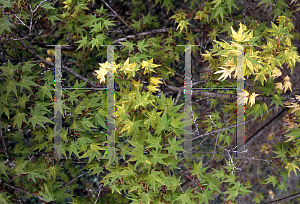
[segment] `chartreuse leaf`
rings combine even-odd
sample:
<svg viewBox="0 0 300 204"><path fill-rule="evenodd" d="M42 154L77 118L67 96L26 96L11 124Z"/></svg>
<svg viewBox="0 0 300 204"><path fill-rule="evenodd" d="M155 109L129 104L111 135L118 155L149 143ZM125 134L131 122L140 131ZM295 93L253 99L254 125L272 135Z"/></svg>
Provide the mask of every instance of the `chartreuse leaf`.
<svg viewBox="0 0 300 204"><path fill-rule="evenodd" d="M1 174L3 174L8 178L9 178L7 174L6 175L6 170L7 170L11 169L4 164L7 162L0 162L0 170Z"/></svg>
<svg viewBox="0 0 300 204"><path fill-rule="evenodd" d="M89 172L91 172L90 176L91 175L97 174L95 175L99 176L99 174L103 172L103 169L98 162L94 161L90 162L92 163L87 164L84 168L85 169L89 169Z"/></svg>
<svg viewBox="0 0 300 204"><path fill-rule="evenodd" d="M9 201L11 196L6 196L5 194L7 193L1 192L0 195L0 203L5 204L9 204Z"/></svg>
<svg viewBox="0 0 300 204"><path fill-rule="evenodd" d="M151 145L149 145L145 148L150 148L154 147L156 150L157 152L160 148L161 150L161 145L160 143L162 138L160 137L153 137L148 131L148 139L145 141Z"/></svg>
<svg viewBox="0 0 300 204"><path fill-rule="evenodd" d="M191 198L197 197L192 193L193 189L189 189L191 188L187 189L184 193L180 194L181 195L177 197L176 201L178 201L183 204L194 204L194 202L192 202Z"/></svg>
<svg viewBox="0 0 300 204"><path fill-rule="evenodd" d="M61 174L60 173L62 169L62 168L56 165L54 166L50 166L48 170L49 170L49 174L48 172L49 178L51 176L55 182L56 176L57 174Z"/></svg>
<svg viewBox="0 0 300 204"><path fill-rule="evenodd" d="M271 106L274 102L275 104L278 112L278 109L279 103L283 108L284 106L282 102L283 98L284 100L285 98L276 94L273 96L272 95L272 99Z"/></svg>
<svg viewBox="0 0 300 204"><path fill-rule="evenodd" d="M268 175L270 176L266 179L267 183L272 183L273 185L274 188L276 184L277 185L279 182L276 176L274 175Z"/></svg>
<svg viewBox="0 0 300 204"><path fill-rule="evenodd" d="M288 164L284 167L287 169L288 169L288 173L289 175L292 170L295 174L296 176L297 174L296 168L297 169L300 171L299 166L298 168L297 163L296 165L294 160L292 163L286 163Z"/></svg>
<svg viewBox="0 0 300 204"><path fill-rule="evenodd" d="M170 147L165 148L167 149L169 154L174 154L172 155L176 156L178 151L186 151L183 148L178 145L180 144L184 141L182 140L176 141L176 137L173 137L175 138L169 140Z"/></svg>
<svg viewBox="0 0 300 204"><path fill-rule="evenodd" d="M154 164L155 165L158 163L167 165L166 164L163 160L163 159L169 156L166 154L159 153L153 150L151 150L150 155L150 162Z"/></svg>
<svg viewBox="0 0 300 204"><path fill-rule="evenodd" d="M200 200L199 203L203 203L204 202L205 204L209 204L209 200L213 200L212 196L211 198L212 192L213 191L208 191L208 189L205 189L204 192L200 192L196 191L197 195L198 193L197 197L201 199Z"/></svg>

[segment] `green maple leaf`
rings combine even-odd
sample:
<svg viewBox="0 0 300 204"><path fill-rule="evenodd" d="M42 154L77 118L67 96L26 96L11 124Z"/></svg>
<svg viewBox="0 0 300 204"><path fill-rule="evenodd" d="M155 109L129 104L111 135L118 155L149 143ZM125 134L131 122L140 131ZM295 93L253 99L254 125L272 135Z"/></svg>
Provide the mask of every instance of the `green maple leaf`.
<svg viewBox="0 0 300 204"><path fill-rule="evenodd" d="M165 148L167 149L169 154L171 153L172 154L175 156L177 155L177 151L186 151L181 147L178 145L180 144L184 141L182 140L176 141L176 137L175 136L172 140L170 139L169 141L170 147Z"/></svg>
<svg viewBox="0 0 300 204"><path fill-rule="evenodd" d="M196 176L200 179L201 178L206 178L206 176L205 172L208 167L204 168L203 169L202 157L200 161L197 165L194 160L194 165L193 170L189 171L193 174L191 175L198 175Z"/></svg>
<svg viewBox="0 0 300 204"><path fill-rule="evenodd" d="M68 151L69 151L69 156L71 160L71 156L73 152L76 156L78 156L79 158L78 151L79 148L78 143L77 145L75 141L72 141L70 145L65 149Z"/></svg>
<svg viewBox="0 0 300 204"><path fill-rule="evenodd" d="M15 104L12 105L14 106L20 106L21 108L25 108L26 106L26 102L30 100L30 96L28 94L28 96L25 94L23 94L21 98L19 95L18 100L19 101Z"/></svg>
<svg viewBox="0 0 300 204"><path fill-rule="evenodd" d="M58 174L60 174L60 172L62 169L62 168L56 165L54 166L50 166L48 170L49 170L49 178L51 175L54 181L55 181L57 173Z"/></svg>
<svg viewBox="0 0 300 204"><path fill-rule="evenodd" d="M96 128L96 126L94 126L94 124L89 120L93 119L89 117L89 118L84 117L80 122L82 126L85 130L89 130L90 132L90 128Z"/></svg>
<svg viewBox="0 0 300 204"><path fill-rule="evenodd" d="M130 50L129 51L130 53L133 49L134 51L134 44L133 43L128 41L129 42L121 42L119 43L125 46L124 51Z"/></svg>
<svg viewBox="0 0 300 204"><path fill-rule="evenodd" d="M1 19L0 17L0 34L1 34L5 31L11 32L11 28L9 28L13 26L13 25L6 17L2 17Z"/></svg>
<svg viewBox="0 0 300 204"><path fill-rule="evenodd" d="M226 4L230 12L231 14L231 7L233 7L237 9L239 8L235 5L234 0L225 0L226 3L225 2L225 6Z"/></svg>
<svg viewBox="0 0 300 204"><path fill-rule="evenodd" d="M138 20L140 21L136 21L133 19L131 20L135 23L129 25L136 30L137 30L138 33L141 29L142 19ZM128 43L130 43L129 41Z"/></svg>
<svg viewBox="0 0 300 204"><path fill-rule="evenodd" d="M272 105L274 102L275 104L278 112L279 103L284 109L284 106L282 102L283 98L284 100L285 98L279 95L275 94L276 95L272 96L272 101L270 105Z"/></svg>
<svg viewBox="0 0 300 204"><path fill-rule="evenodd" d="M44 173L44 170L40 169L34 169L34 170L26 172L27 174L28 180L31 179L35 182L33 183L36 183L36 179L35 178L47 179L46 178L44 175L41 174Z"/></svg>
<svg viewBox="0 0 300 204"><path fill-rule="evenodd" d="M98 162L94 161L92 161L92 162L88 164L83 168L88 169L90 170L88 171L93 173L89 174L90 175L94 175L95 173L98 177L99 175L99 174L103 172L103 169Z"/></svg>
<svg viewBox="0 0 300 204"><path fill-rule="evenodd" d="M41 99L43 100L41 101L44 101L44 97L47 95L52 101L52 96L51 91L53 91L53 87L50 84L50 82L47 82L43 85L45 86L39 86L39 90L37 94L37 97Z"/></svg>
<svg viewBox="0 0 300 204"><path fill-rule="evenodd" d="M145 148L150 148L154 147L156 150L157 152L160 148L161 150L161 144L160 146L161 138L162 137L153 137L148 131L148 139L146 140L145 141L151 145L149 145Z"/></svg>
<svg viewBox="0 0 300 204"><path fill-rule="evenodd" d="M154 164L155 165L159 162L161 164L163 164L168 165L162 160L167 157L169 156L166 154L159 153L153 150L151 150L150 155L151 156L153 157L150 157L150 162Z"/></svg>
<svg viewBox="0 0 300 204"><path fill-rule="evenodd" d="M87 41L87 36L84 37L84 35L81 40L74 42L76 43L80 43L76 51L77 51L81 48L83 48L83 51L85 51L85 49L89 44L88 39Z"/></svg>
<svg viewBox="0 0 300 204"><path fill-rule="evenodd" d="M134 110L136 110L141 107L147 107L147 105L151 103L151 105L154 100L153 99L149 99L150 94L149 92L145 93L145 91L142 95L144 96L141 96L140 92L139 92L137 88L136 95L136 99L135 99L133 104L134 108Z"/></svg>
<svg viewBox="0 0 300 204"><path fill-rule="evenodd" d="M89 159L88 163L89 163L96 157L98 159L102 156L99 150L107 150L104 148L99 148L101 147L95 148L90 147L92 148L85 153L79 158L84 158L89 157Z"/></svg>
<svg viewBox="0 0 300 204"><path fill-rule="evenodd" d="M150 174L146 177L146 179L150 185L153 190L156 191L157 191L157 187L159 187L166 184L163 182L164 174L162 172L158 171L156 171L153 169ZM157 185L158 184L160 185Z"/></svg>
<svg viewBox="0 0 300 204"><path fill-rule="evenodd" d="M103 23L103 26L107 29L109 30L109 28L107 27L112 26L117 26L111 22L116 22L114 21L110 21L106 19L102 19Z"/></svg>
<svg viewBox="0 0 300 204"><path fill-rule="evenodd" d="M48 202L56 200L55 199L53 192L50 192L49 189L45 183L44 182L45 191L45 195L43 192L39 191L39 193L44 199L44 201Z"/></svg>
<svg viewBox="0 0 300 204"><path fill-rule="evenodd" d="M137 47L140 52L145 51L147 51L145 48L150 46L149 43L145 43L145 39L142 41L138 41Z"/></svg>
<svg viewBox="0 0 300 204"><path fill-rule="evenodd" d="M25 173L25 171L23 170L25 167L28 161L23 162L23 159L18 160L15 164L17 165L15 166L13 171L18 175L23 174L21 173Z"/></svg>
<svg viewBox="0 0 300 204"><path fill-rule="evenodd" d="M195 196L192 192L193 189L188 188L190 189L187 190L179 196L177 198L175 201L179 201L182 204L193 204L192 200L190 199L192 198L196 197Z"/></svg>
<svg viewBox="0 0 300 204"><path fill-rule="evenodd" d="M0 172L6 176L8 178L9 178L7 174L6 175L6 170L10 170L11 169L4 164L7 162L0 162Z"/></svg>
<svg viewBox="0 0 300 204"><path fill-rule="evenodd" d="M28 123L32 123L33 128L35 129L36 124L40 125L42 127L45 129L46 129L44 125L43 126L43 122L51 123L54 124L53 122L46 117L41 115L41 111L39 111L35 106L34 110L32 109L31 108L31 113L32 117L29 118Z"/></svg>
<svg viewBox="0 0 300 204"><path fill-rule="evenodd" d="M281 193L282 193L283 190L287 191L286 186L289 185L285 182L287 181L284 181L279 185L278 186L276 189L280 189Z"/></svg>
<svg viewBox="0 0 300 204"><path fill-rule="evenodd" d="M209 200L213 200L212 196L211 198L212 192L213 191L208 191L208 189L205 189L203 193L202 191L201 193L197 191L196 191L198 195L197 194L198 199L199 197L200 199L199 203L203 203L204 202L205 204L209 204Z"/></svg>
<svg viewBox="0 0 300 204"><path fill-rule="evenodd" d="M155 134L159 134L162 130L169 130L170 126L169 125L171 121L171 119L167 120L167 115L165 110L162 116L162 117L157 116L159 115L155 116L157 117L157 124Z"/></svg>
<svg viewBox="0 0 300 204"><path fill-rule="evenodd" d="M10 204L8 203L9 201L11 196L6 196L6 193L2 193L1 191L0 196L0 203L5 204Z"/></svg>
<svg viewBox="0 0 300 204"><path fill-rule="evenodd" d="M24 113L20 113L18 109L17 110L17 111L14 117L12 118L13 122L13 129L17 124L18 129L21 130L22 123L24 122L28 124L26 118L26 114Z"/></svg>
<svg viewBox="0 0 300 204"><path fill-rule="evenodd" d="M276 187L274 186L278 184L278 180L276 176L274 175L268 175L270 176L266 179L267 183L272 183L273 185L273 187Z"/></svg>
<svg viewBox="0 0 300 204"><path fill-rule="evenodd" d="M179 27L180 29L180 34L184 28L185 28L187 32L187 26L192 24L189 23L189 19L185 19L187 20L181 20L177 22L179 23L176 29L177 31Z"/></svg>
<svg viewBox="0 0 300 204"><path fill-rule="evenodd" d="M96 38L92 38L92 39L88 45L92 44L91 51L96 45L96 47L98 50L99 52L99 48L100 46L98 45L103 45L103 41L107 38L104 34L98 34Z"/></svg>

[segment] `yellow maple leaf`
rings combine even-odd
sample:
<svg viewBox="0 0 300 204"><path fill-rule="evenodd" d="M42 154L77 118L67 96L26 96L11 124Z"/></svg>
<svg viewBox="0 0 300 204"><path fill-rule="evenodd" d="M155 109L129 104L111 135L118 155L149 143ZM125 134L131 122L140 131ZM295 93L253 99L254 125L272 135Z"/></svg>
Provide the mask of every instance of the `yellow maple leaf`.
<svg viewBox="0 0 300 204"><path fill-rule="evenodd" d="M296 164L292 163L288 163L285 167L287 170L288 168L288 174L290 174L290 173L293 169L293 171L297 176L297 172L296 169L300 170L298 166Z"/></svg>
<svg viewBox="0 0 300 204"><path fill-rule="evenodd" d="M51 61L53 60L49 57L46 57L46 61L52 62Z"/></svg>
<svg viewBox="0 0 300 204"><path fill-rule="evenodd" d="M290 81L290 79L287 75L284 80L284 86L283 84L284 94L289 88L292 93L291 85L292 85Z"/></svg>
<svg viewBox="0 0 300 204"><path fill-rule="evenodd" d="M148 61L143 61L142 64L142 68L145 68L144 74L152 72L155 72L153 68L155 68L160 66L162 65L153 64L153 58Z"/></svg>
<svg viewBox="0 0 300 204"><path fill-rule="evenodd" d="M298 104L296 103L292 103L288 101L285 103L286 107L291 108L293 109L291 113L295 112L296 111L300 110L300 108Z"/></svg>
<svg viewBox="0 0 300 204"><path fill-rule="evenodd" d="M164 83L159 80L163 78L155 77L151 77L150 79L150 83L153 85L158 86L158 85Z"/></svg>
<svg viewBox="0 0 300 204"><path fill-rule="evenodd" d="M255 97L260 94L255 94L255 92L253 92L249 98L249 103L252 108L253 103L254 105L255 103Z"/></svg>
<svg viewBox="0 0 300 204"><path fill-rule="evenodd" d="M140 83L140 78L138 81L132 80L132 84L136 87L141 87L144 85Z"/></svg>
<svg viewBox="0 0 300 204"><path fill-rule="evenodd" d="M161 90L156 87L158 86L150 85L147 87L150 92L156 92Z"/></svg>
<svg viewBox="0 0 300 204"><path fill-rule="evenodd" d="M251 34L247 34L250 32L243 33L243 30L244 32L247 28L246 26L240 23L240 27L238 33L235 32L232 26L231 27L232 34L231 35L234 40L238 42L243 42L251 40L249 39L252 38L252 34L250 33Z"/></svg>
<svg viewBox="0 0 300 204"><path fill-rule="evenodd" d="M224 81L229 75L229 78L231 78L231 74L230 69L228 69L224 67L218 67L224 70L222 70L218 71L213 74L217 74L222 73L222 74L219 78L218 80L223 79L221 78L225 78L221 81Z"/></svg>
<svg viewBox="0 0 300 204"><path fill-rule="evenodd" d="M275 67L276 68L272 70L272 73L271 78L273 79L282 75L282 73L279 69Z"/></svg>
<svg viewBox="0 0 300 204"><path fill-rule="evenodd" d="M105 69L99 69L101 70L97 70L93 71L96 72L97 78L98 79L100 79L100 83L105 82L105 75L107 74L107 70Z"/></svg>
<svg viewBox="0 0 300 204"><path fill-rule="evenodd" d="M283 90L283 86L281 82L277 82L279 83L275 83L275 89L278 89Z"/></svg>

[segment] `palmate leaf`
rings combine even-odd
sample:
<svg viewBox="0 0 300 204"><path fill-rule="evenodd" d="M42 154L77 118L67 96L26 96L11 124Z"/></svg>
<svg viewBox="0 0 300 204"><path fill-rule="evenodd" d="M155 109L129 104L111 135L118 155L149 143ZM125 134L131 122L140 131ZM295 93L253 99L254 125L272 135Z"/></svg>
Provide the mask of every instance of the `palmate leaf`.
<svg viewBox="0 0 300 204"><path fill-rule="evenodd" d="M61 174L60 173L62 169L62 168L56 165L54 166L50 166L48 170L49 170L49 174L48 172L49 178L51 176L55 182L56 176L57 174Z"/></svg>
<svg viewBox="0 0 300 204"><path fill-rule="evenodd" d="M149 145L145 148L150 148L154 147L156 150L157 152L160 148L161 150L161 143L160 145L161 139L161 137L153 137L149 131L148 134L148 139L145 141L151 145Z"/></svg>
<svg viewBox="0 0 300 204"><path fill-rule="evenodd" d="M32 179L36 184L36 178L46 179L47 178L43 175L41 174L44 173L44 170L40 169L34 169L34 170L26 172L27 174L28 180Z"/></svg>
<svg viewBox="0 0 300 204"><path fill-rule="evenodd" d="M39 86L39 85L35 83L32 79L36 78L36 76L31 76L21 75L21 81L20 79L19 84L22 90L23 86L24 87L30 91L32 93L30 86Z"/></svg>
<svg viewBox="0 0 300 204"><path fill-rule="evenodd" d="M291 162L293 163L288 163L285 167L287 170L288 168L288 173L289 175L291 171L293 171L297 177L297 173L296 169L298 169L300 171L299 167L295 164L295 161Z"/></svg>
<svg viewBox="0 0 300 204"><path fill-rule="evenodd" d="M46 130L46 129L43 123L46 122L46 123L50 123L54 124L53 122L46 117L41 115L41 113L38 109L38 108L35 107L34 109L35 110L31 109L31 113L32 117L29 118L28 123L31 123L33 127L33 129L36 129L36 124L37 124L42 127Z"/></svg>
<svg viewBox="0 0 300 204"><path fill-rule="evenodd" d="M22 112L21 114L17 108L17 111L14 117L12 118L13 122L13 129L17 124L18 129L21 130L22 123L24 122L28 124L26 118L26 114Z"/></svg>
<svg viewBox="0 0 300 204"><path fill-rule="evenodd" d="M142 127L141 121L143 120L132 121L128 120L123 122L125 123L125 125L122 129L121 132L122 132L126 131L128 135L129 135L134 132L137 134L139 134L139 127Z"/></svg>
<svg viewBox="0 0 300 204"><path fill-rule="evenodd" d="M8 178L9 178L7 174L6 175L6 170L10 170L10 168L4 164L7 162L0 162L0 170L1 174L3 174Z"/></svg>
<svg viewBox="0 0 300 204"><path fill-rule="evenodd" d="M191 188L187 189L184 193L180 194L181 195L177 197L175 201L179 201L182 204L194 204L194 202L192 202L191 198L197 197L192 193L193 189L189 189Z"/></svg>
<svg viewBox="0 0 300 204"><path fill-rule="evenodd" d="M171 119L167 120L167 115L165 110L162 117L157 116L159 115L155 116L157 117L157 124L155 134L159 134L161 131L165 130L169 130L170 128L169 123L170 125Z"/></svg>
<svg viewBox="0 0 300 204"><path fill-rule="evenodd" d="M9 198L12 196L5 196L7 195L3 192L1 192L0 195L0 203L5 204L9 204L10 203L9 199L10 200Z"/></svg>
<svg viewBox="0 0 300 204"><path fill-rule="evenodd" d="M181 147L178 145L180 144L184 141L182 140L176 141L176 137L175 136L172 140L170 139L169 141L170 147L165 148L167 149L169 154L174 154L172 155L176 156L178 151L186 151Z"/></svg>

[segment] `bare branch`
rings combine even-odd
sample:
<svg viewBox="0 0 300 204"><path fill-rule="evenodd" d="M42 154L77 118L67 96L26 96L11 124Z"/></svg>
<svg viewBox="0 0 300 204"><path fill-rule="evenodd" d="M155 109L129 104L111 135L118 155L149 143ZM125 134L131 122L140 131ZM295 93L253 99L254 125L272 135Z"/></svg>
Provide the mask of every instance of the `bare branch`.
<svg viewBox="0 0 300 204"><path fill-rule="evenodd" d="M63 185L63 189L64 188L68 186L74 181L83 176L89 173L90 172L86 172L84 173L79 175L67 183Z"/></svg>
<svg viewBox="0 0 300 204"><path fill-rule="evenodd" d="M296 194L283 198L280 199L269 203L267 204L275 204L283 202L289 200L299 197L300 197L300 193Z"/></svg>
<svg viewBox="0 0 300 204"><path fill-rule="evenodd" d="M13 189L27 194L35 197L41 199L39 200L44 200L44 198L36 195L28 192L26 191L13 186L6 183L2 183L5 185Z"/></svg>

